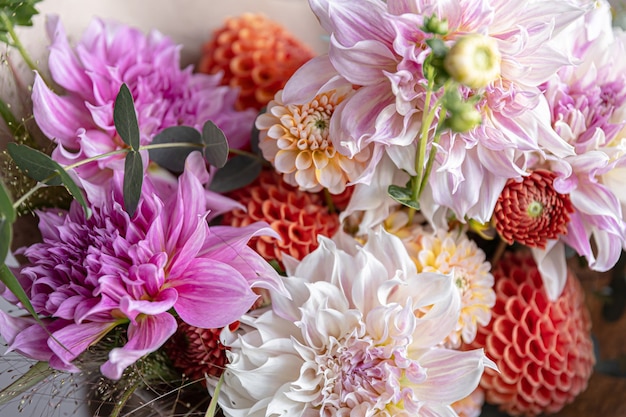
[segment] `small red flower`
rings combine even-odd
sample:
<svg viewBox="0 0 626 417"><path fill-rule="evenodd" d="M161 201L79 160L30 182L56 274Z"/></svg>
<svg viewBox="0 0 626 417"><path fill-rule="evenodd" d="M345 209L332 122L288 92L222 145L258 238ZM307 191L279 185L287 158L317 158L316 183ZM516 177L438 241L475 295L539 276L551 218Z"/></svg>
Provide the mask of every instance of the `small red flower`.
<svg viewBox="0 0 626 417"><path fill-rule="evenodd" d="M331 237L339 227L338 215L329 212L321 195L302 191L284 182L281 176L273 171L263 171L257 180L248 186L229 194L229 196L244 205L248 211L237 210L227 213L224 217L223 223L239 227L259 221L266 221L281 237L281 241L265 236L251 239L249 245L267 260L277 260L282 266L282 253L284 252L299 260L318 247L317 236L321 235Z"/></svg>
<svg viewBox="0 0 626 417"><path fill-rule="evenodd" d="M532 257L528 252L506 253L493 270L497 300L492 310L492 320L487 327L479 327L477 336L470 348L484 347L487 356L495 361L500 372L486 368L479 386L484 388L487 402L499 406L501 410L513 416L535 416L542 413L556 413L586 389L595 362L590 331L591 324L589 313L584 303L584 294L576 277L570 271L563 293L556 301L550 302L543 287L542 278Z"/></svg>
<svg viewBox="0 0 626 417"><path fill-rule="evenodd" d="M172 362L174 367L182 372L191 380L200 380L205 384L205 374L217 377L221 376L227 361L226 352L228 348L221 344L220 339L221 328L215 329L204 329L188 325L181 321L179 324L177 331L165 346L166 352ZM239 322L235 322L229 326L230 331L235 331L239 326Z"/></svg>
<svg viewBox="0 0 626 417"><path fill-rule="evenodd" d="M536 170L519 182L511 179L507 183L497 201L494 212L494 218L495 226L501 237L509 243L517 242L532 247L545 248L547 241L558 237L567 233L567 225L569 221L569 214L573 212L573 207L568 195L558 193L553 187L554 173L544 170Z"/></svg>
<svg viewBox="0 0 626 417"><path fill-rule="evenodd" d="M299 41L280 25L259 14L247 13L241 16L228 19L223 26L215 31L212 38L203 46L203 54L197 68L199 72L214 74L220 71L225 72L221 83L241 89L237 105L237 109L255 108L259 110L269 102L297 69L307 61L314 57L312 50Z"/></svg>

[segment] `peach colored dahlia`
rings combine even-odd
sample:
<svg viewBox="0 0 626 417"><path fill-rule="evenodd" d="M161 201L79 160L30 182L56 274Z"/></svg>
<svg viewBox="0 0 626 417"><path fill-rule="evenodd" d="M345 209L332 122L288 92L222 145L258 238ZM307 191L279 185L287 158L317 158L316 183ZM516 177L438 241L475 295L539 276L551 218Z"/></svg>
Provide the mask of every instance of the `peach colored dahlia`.
<svg viewBox="0 0 626 417"><path fill-rule="evenodd" d="M399 211L389 216L385 223L387 230L391 231L402 240L417 268L418 272L435 272L445 274L452 274L455 283L461 297L461 313L454 331L450 333L444 342L448 347L457 348L463 343L469 343L474 340L478 326L486 326L491 318L491 309L495 302L495 294L493 290L494 279L490 272L490 266L483 251L461 231L448 231L441 229L431 232L414 223L406 226L406 221L399 223L405 216L405 211Z"/></svg>
<svg viewBox="0 0 626 417"><path fill-rule="evenodd" d="M363 170L370 157L369 148L350 158L337 151L330 136L330 122L335 109L353 92L350 87L320 93L307 103L301 104L283 104L282 92L278 92L275 97L268 105L267 112L259 116L256 121L256 127L260 130L259 145L265 159L271 162L278 172L283 173L286 182L307 191L317 192L326 187L332 195L344 192L347 183L357 178Z"/></svg>
<svg viewBox="0 0 626 417"><path fill-rule="evenodd" d="M584 294L575 276L569 271L565 287L560 297L552 302L548 299L541 276L531 255L527 252L507 253L493 270L497 300L492 312L493 318L489 326L478 330L476 339L471 347L484 347L487 355L497 363L500 373L486 369L480 384L485 389L486 401L499 406L501 410L513 416L534 416L544 413L556 413L573 400L576 396L586 389L594 364L593 344L590 335L590 317L584 302Z"/></svg>
<svg viewBox="0 0 626 417"><path fill-rule="evenodd" d="M272 171L263 171L258 179L248 186L230 193L230 197L238 201L246 207L246 211L237 209L224 215L224 223L238 227L242 227L255 222L259 219L263 219L279 234L281 239L259 237L250 241L250 245L267 260L277 260L281 264L283 252L299 260L314 250L318 245L318 235L331 237L339 227L338 216L329 212L320 195L303 192L285 183L279 175Z"/></svg>
<svg viewBox="0 0 626 417"><path fill-rule="evenodd" d="M254 108L259 110L271 100L276 92L283 88L288 78L302 65L314 56L313 51L294 37L284 28L261 14L246 13L241 16L227 19L222 27L216 30L211 39L203 46L203 54L198 65L198 72L213 74L223 71L222 84L240 88L240 95L236 105L238 109Z"/></svg>

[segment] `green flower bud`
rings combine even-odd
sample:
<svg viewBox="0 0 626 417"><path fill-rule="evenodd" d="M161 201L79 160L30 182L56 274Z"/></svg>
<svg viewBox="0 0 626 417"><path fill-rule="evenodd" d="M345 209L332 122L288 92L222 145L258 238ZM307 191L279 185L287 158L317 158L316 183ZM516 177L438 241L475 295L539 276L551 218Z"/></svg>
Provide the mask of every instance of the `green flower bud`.
<svg viewBox="0 0 626 417"><path fill-rule="evenodd" d="M441 20L435 15L425 18L423 28L422 28L425 32L443 36L444 35L448 34L448 23L446 19Z"/></svg>
<svg viewBox="0 0 626 417"><path fill-rule="evenodd" d="M477 89L485 87L499 77L501 72L501 56L499 52L496 40L490 37L479 34L472 34L459 38L451 48L444 60L444 68L454 80L473 89Z"/></svg>
<svg viewBox="0 0 626 417"><path fill-rule="evenodd" d="M482 115L473 105L465 102L459 102L453 107L448 109L449 113L450 113L445 122L447 127L453 131L459 133L466 132L478 126L482 123Z"/></svg>

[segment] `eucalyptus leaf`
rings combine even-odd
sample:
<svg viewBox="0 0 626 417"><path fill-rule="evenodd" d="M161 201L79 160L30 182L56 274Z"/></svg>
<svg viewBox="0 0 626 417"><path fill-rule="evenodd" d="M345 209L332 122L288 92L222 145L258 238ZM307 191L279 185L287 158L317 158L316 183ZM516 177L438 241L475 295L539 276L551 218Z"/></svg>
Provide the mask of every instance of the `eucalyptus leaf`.
<svg viewBox="0 0 626 417"><path fill-rule="evenodd" d="M7 144L7 150L19 168L29 176L38 181L50 185L59 185L63 184L71 195L80 203L84 210L87 218L91 217L91 212L83 195L81 190L62 166L48 156L44 153L24 145L13 143Z"/></svg>
<svg viewBox="0 0 626 417"><path fill-rule="evenodd" d="M40 321L37 314L34 309L27 295L17 279L13 273L6 264L0 264L0 280L13 295L19 300L24 308L38 321Z"/></svg>
<svg viewBox="0 0 626 417"><path fill-rule="evenodd" d="M185 160L190 153L195 150L201 150L204 146L200 132L193 128L188 126L174 126L165 129L155 136L150 145L173 144L172 147L167 147L149 148L149 159L162 167L176 173L182 173L184 169ZM197 147L190 146L173 146L177 143L182 144L197 144Z"/></svg>
<svg viewBox="0 0 626 417"><path fill-rule="evenodd" d="M9 44L13 44L10 40L10 33L14 28L16 26L32 26L32 19L38 12L34 5L42 0L2 0L0 3L0 41Z"/></svg>
<svg viewBox="0 0 626 417"><path fill-rule="evenodd" d="M123 196L125 209L129 216L133 216L140 200L143 180L143 164L140 152L129 152L125 159L125 166L123 190Z"/></svg>
<svg viewBox="0 0 626 417"><path fill-rule="evenodd" d="M0 263L4 264L8 255L12 241L12 224L3 212L0 216Z"/></svg>
<svg viewBox="0 0 626 417"><path fill-rule="evenodd" d="M2 181L0 181L0 217L7 219L11 224L16 220L17 216L12 200L10 193Z"/></svg>
<svg viewBox="0 0 626 417"><path fill-rule="evenodd" d="M75 200L82 206L85 213L86 218L90 218L92 213L83 194L81 190L66 171L59 165L59 169L58 174L60 175L62 183Z"/></svg>
<svg viewBox="0 0 626 417"><path fill-rule="evenodd" d="M8 386L0 391L0 406L5 404L29 390L41 382L48 377L53 375L58 372L49 367L48 362L40 361L34 364L29 370Z"/></svg>
<svg viewBox="0 0 626 417"><path fill-rule="evenodd" d="M16 213L9 192L2 181L0 181L0 264L4 263L10 249L12 238L12 226L16 219Z"/></svg>
<svg viewBox="0 0 626 417"><path fill-rule="evenodd" d="M7 145L7 150L9 154L20 169L31 178L37 181L45 183L49 185L61 185L62 181L59 175L59 170L63 171L63 168L46 154L30 147L12 142Z"/></svg>
<svg viewBox="0 0 626 417"><path fill-rule="evenodd" d="M129 145L134 151L138 151L140 146L140 135L136 113L133 98L131 92L126 84L122 84L115 100L113 116L115 128L117 132L125 144Z"/></svg>
<svg viewBox="0 0 626 417"><path fill-rule="evenodd" d="M218 168L224 167L228 160L229 148L227 140L225 135L221 129L211 121L207 121L204 125L202 131L202 139L205 145L204 155L206 160L209 164Z"/></svg>
<svg viewBox="0 0 626 417"><path fill-rule="evenodd" d="M403 205L414 209L419 210L420 208L419 202L415 201L412 196L412 189L405 187L401 187L394 185L390 185L388 188L388 195L393 199L399 203Z"/></svg>
<svg viewBox="0 0 626 417"><path fill-rule="evenodd" d="M220 193L229 192L243 187L254 181L260 175L262 168L262 164L259 159L242 156L236 156L228 160L225 166L217 171L209 187L213 191Z"/></svg>

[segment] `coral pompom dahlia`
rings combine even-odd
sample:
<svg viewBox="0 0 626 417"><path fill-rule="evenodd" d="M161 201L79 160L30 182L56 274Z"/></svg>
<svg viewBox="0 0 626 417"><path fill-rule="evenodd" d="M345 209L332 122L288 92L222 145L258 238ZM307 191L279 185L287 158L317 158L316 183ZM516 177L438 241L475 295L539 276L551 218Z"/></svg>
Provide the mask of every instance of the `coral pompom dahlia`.
<svg viewBox="0 0 626 417"><path fill-rule="evenodd" d="M237 103L237 109L254 108L259 110L268 103L279 90L283 88L288 78L302 65L314 56L313 51L294 37L284 28L261 14L246 13L241 16L228 19L223 26L215 31L212 37L203 47L203 55L197 67L200 72L212 74L223 72L222 84L241 89Z"/></svg>
<svg viewBox="0 0 626 417"><path fill-rule="evenodd" d="M338 215L330 213L320 195L304 192L285 183L279 175L272 171L263 171L258 179L249 186L231 193L231 197L245 206L246 210L236 209L224 215L224 223L239 227L243 227L258 221L265 221L279 234L280 239L262 236L256 237L250 241L250 245L262 256L268 261L275 260L282 263L282 252L299 260L314 250L318 245L318 235L331 237L339 227Z"/></svg>
<svg viewBox="0 0 626 417"><path fill-rule="evenodd" d="M559 194L552 185L556 175L546 170L536 170L519 182L512 179L508 181L497 202L494 211L494 220L496 229L502 238L509 243L517 242L532 247L545 248L548 240L555 239L567 233L567 227L573 208L568 194Z"/></svg>
<svg viewBox="0 0 626 417"><path fill-rule="evenodd" d="M500 373L487 369L481 381L481 386L485 389L486 401L498 406L510 415L535 416L542 413L555 413L571 401L586 388L594 363L593 345L590 335L590 318L583 299L583 292L575 276L570 273L561 296L553 302L548 299L538 270L531 255L524 253L508 253L495 267L493 272L496 282L496 304L492 310L493 318L489 326L479 329L475 342L470 347L484 347L487 355L497 363Z"/></svg>

